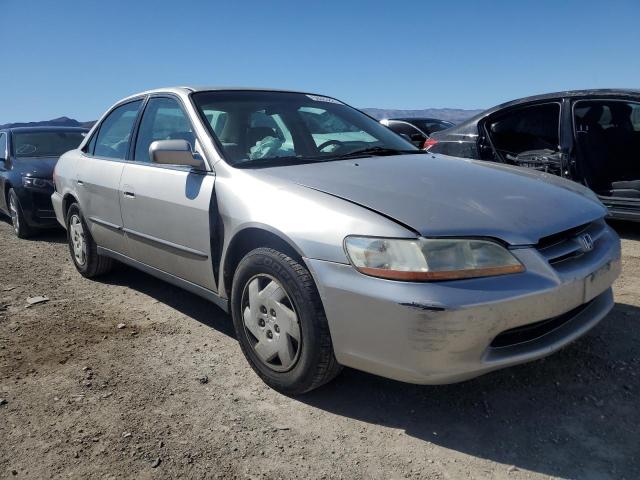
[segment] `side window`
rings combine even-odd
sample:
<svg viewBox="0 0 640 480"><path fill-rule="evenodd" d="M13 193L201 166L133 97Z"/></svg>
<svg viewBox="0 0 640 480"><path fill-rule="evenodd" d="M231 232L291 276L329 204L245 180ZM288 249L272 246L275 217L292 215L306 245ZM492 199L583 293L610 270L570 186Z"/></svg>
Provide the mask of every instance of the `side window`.
<svg viewBox="0 0 640 480"><path fill-rule="evenodd" d="M589 127L603 129L601 130L618 129L630 132L634 131L636 132L640 131L640 104L633 102L614 101L586 100L577 102L574 111L575 126L577 132L585 132L589 131Z"/></svg>
<svg viewBox="0 0 640 480"><path fill-rule="evenodd" d="M406 135L410 137L415 134L420 134L419 130L410 125L406 123L400 122L389 122L388 128L389 128L396 133Z"/></svg>
<svg viewBox="0 0 640 480"><path fill-rule="evenodd" d="M559 148L559 125L560 105L556 103L531 106L511 111L490 120L488 126L490 136L494 146L499 153L507 158L514 157L524 152L535 150L549 150L556 152Z"/></svg>
<svg viewBox="0 0 640 480"><path fill-rule="evenodd" d="M7 147L7 138L5 133L0 133L0 159L6 159Z"/></svg>
<svg viewBox="0 0 640 480"><path fill-rule="evenodd" d="M134 161L145 162L150 162L149 152L149 148L152 142L159 140L187 140L193 149L195 142L195 135L188 119L177 100L172 98L158 97L149 100L144 111L137 138L134 157Z"/></svg>
<svg viewBox="0 0 640 480"><path fill-rule="evenodd" d="M118 107L109 114L101 124L98 134L95 141L94 155L108 158L121 159L125 159L127 155L133 126L142 102L143 101L139 100Z"/></svg>

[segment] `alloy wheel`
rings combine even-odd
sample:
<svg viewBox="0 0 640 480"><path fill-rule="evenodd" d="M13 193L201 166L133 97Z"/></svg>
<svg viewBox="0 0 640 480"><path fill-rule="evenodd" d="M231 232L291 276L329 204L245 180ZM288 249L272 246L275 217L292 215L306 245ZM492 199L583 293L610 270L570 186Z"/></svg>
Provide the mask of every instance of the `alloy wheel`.
<svg viewBox="0 0 640 480"><path fill-rule="evenodd" d="M78 215L75 214L71 216L69 224L69 233L75 259L78 265L83 266L86 262L86 244L82 222Z"/></svg>
<svg viewBox="0 0 640 480"><path fill-rule="evenodd" d="M242 309L244 330L259 359L268 367L274 371L281 372L287 371L294 367L300 355L301 347L301 333L299 321L294 306L284 288L276 279L268 275L261 274L253 277L245 286L242 297Z"/></svg>

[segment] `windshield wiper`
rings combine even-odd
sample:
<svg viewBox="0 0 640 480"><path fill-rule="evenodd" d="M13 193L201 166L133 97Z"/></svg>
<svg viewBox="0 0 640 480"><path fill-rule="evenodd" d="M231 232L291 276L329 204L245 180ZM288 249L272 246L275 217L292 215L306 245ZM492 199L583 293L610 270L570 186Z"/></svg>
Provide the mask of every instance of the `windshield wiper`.
<svg viewBox="0 0 640 480"><path fill-rule="evenodd" d="M352 151L347 153L336 155L329 158L332 159L341 159L361 157L372 156L386 156L390 155L413 154L422 154L427 152L417 149L416 150L400 149L390 148L377 146L375 147L369 147Z"/></svg>
<svg viewBox="0 0 640 480"><path fill-rule="evenodd" d="M323 154L325 155L310 156L296 155L277 157L269 157L250 160L251 159L240 160L232 165L237 168L253 168L279 166L326 162L344 159L374 156L381 156L407 154L423 154L428 152L419 149L413 150L398 149L382 147L369 147L352 151L344 154L331 155Z"/></svg>

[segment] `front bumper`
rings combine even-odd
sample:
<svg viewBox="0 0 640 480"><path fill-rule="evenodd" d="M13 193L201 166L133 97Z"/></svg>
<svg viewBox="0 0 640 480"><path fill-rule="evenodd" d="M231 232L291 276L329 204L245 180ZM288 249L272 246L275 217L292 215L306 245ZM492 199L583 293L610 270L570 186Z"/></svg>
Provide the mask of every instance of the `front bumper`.
<svg viewBox="0 0 640 480"><path fill-rule="evenodd" d="M349 265L310 259L305 260L316 280L328 319L336 358L343 365L402 381L423 384L439 384L460 381L497 369L533 360L550 354L582 335L598 323L613 307L612 283L620 273L620 243L616 234L607 226L595 249L581 257L553 267L534 247L512 250L527 269L524 273L495 277L445 282L415 283L392 281L362 275ZM500 342L495 341L500 333L560 316L547 328L532 329L531 339L520 333L503 335Z"/></svg>
<svg viewBox="0 0 640 480"><path fill-rule="evenodd" d="M58 224L65 228L66 228L66 225L64 217L63 206L63 198L61 194L57 192L53 192L51 196L51 200L56 220L57 220Z"/></svg>
<svg viewBox="0 0 640 480"><path fill-rule="evenodd" d="M51 195L54 189L44 188L22 188L19 192L19 198L21 207L27 223L30 227L39 228L48 228L58 226L53 208L51 202Z"/></svg>

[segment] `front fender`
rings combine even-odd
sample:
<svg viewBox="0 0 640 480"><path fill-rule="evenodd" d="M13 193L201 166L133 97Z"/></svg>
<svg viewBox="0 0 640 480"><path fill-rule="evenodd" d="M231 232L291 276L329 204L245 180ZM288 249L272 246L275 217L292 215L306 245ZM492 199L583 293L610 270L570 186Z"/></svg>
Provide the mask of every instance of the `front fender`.
<svg viewBox="0 0 640 480"><path fill-rule="evenodd" d="M349 235L362 235L401 238L415 238L415 233L390 219L350 201L292 183L268 177L268 181L245 170L234 169L228 175L217 174L216 193L220 218L224 225L224 246L228 245L235 234L244 229L254 227L262 228L275 234L292 245L302 257L311 258L339 263L349 263L343 248L344 238Z"/></svg>

